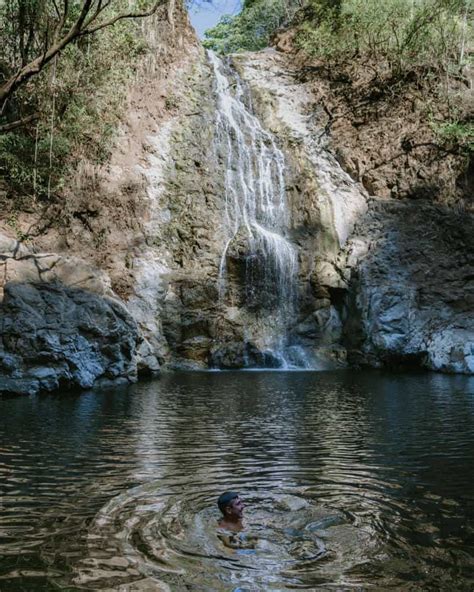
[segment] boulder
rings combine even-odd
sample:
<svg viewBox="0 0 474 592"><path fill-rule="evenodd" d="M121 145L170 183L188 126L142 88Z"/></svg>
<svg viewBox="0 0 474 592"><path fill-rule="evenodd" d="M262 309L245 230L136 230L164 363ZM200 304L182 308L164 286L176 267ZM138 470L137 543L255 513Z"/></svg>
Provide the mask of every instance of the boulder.
<svg viewBox="0 0 474 592"><path fill-rule="evenodd" d="M12 283L5 285L3 302L0 307L0 393L32 394L41 391L53 391L62 386L67 387L91 388L102 378L112 382L134 381L137 377L136 350L141 340L136 324L122 304L110 298L100 296L79 288L68 287L57 282L49 283Z"/></svg>
<svg viewBox="0 0 474 592"><path fill-rule="evenodd" d="M399 202L388 199L372 201L368 214L358 227L346 250L346 265L353 264L346 307L344 332L351 360L370 365L421 366L441 372L472 374L474 370L474 284L473 279L474 221L471 213L460 214L428 202ZM361 241L369 247L360 251ZM352 256L357 249L358 257Z"/></svg>

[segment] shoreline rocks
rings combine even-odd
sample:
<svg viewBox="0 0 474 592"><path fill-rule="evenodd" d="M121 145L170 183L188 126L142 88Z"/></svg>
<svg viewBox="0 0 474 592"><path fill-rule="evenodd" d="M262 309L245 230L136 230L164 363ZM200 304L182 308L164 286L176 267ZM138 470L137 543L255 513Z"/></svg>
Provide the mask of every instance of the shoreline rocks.
<svg viewBox="0 0 474 592"><path fill-rule="evenodd" d="M422 201L402 201L387 199L372 199L367 216L360 222L340 259L339 265L352 275L345 300L345 339L349 352L349 359L358 364L373 366L418 366L442 372L470 374L474 372L474 216L468 213L460 215L448 208Z"/></svg>
<svg viewBox="0 0 474 592"><path fill-rule="evenodd" d="M54 391L61 387L86 389L95 386L136 381L138 376L136 354L141 339L135 322L123 306L118 302L82 289L65 286L57 282L41 283L12 283L5 285L3 302L0 308L0 393L35 394L41 391Z"/></svg>
<svg viewBox="0 0 474 592"><path fill-rule="evenodd" d="M32 394L42 391L54 391L61 387L72 388L89 388L93 386L136 381L138 374L137 353L144 341L134 319L111 290L108 275L76 257L45 253L33 253L25 245L0 234L0 276L2 280L0 299L0 393L15 394Z"/></svg>

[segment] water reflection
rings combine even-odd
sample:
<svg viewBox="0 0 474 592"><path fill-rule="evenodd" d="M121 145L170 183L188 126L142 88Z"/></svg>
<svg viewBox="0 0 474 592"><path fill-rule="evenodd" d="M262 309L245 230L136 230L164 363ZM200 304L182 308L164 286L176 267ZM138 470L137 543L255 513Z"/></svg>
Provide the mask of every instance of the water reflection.
<svg viewBox="0 0 474 592"><path fill-rule="evenodd" d="M473 583L473 525L474 379L427 374L398 376L373 373L196 373L169 375L160 380L110 392L0 400L2 439L0 454L1 499L0 522L0 590L98 589L177 590L366 589L432 589L469 590ZM248 524L269 545L254 556L228 554L215 536L215 497L225 489L236 489L250 500ZM283 495L289 508L281 507Z"/></svg>

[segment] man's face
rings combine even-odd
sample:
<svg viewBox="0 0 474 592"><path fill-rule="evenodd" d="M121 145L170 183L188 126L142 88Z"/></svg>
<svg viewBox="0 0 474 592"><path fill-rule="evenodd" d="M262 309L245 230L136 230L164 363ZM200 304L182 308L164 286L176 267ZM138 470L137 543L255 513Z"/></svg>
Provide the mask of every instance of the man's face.
<svg viewBox="0 0 474 592"><path fill-rule="evenodd" d="M240 519L243 517L243 511L245 506L244 505L242 499L238 496L229 503L226 508L226 515L234 517Z"/></svg>

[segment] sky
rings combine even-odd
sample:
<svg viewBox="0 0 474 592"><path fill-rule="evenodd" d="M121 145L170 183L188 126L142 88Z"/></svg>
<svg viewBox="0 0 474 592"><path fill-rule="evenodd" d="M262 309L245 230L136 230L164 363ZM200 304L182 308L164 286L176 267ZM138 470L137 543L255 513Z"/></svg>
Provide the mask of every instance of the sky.
<svg viewBox="0 0 474 592"><path fill-rule="evenodd" d="M209 28L213 27L220 19L224 15L235 15L240 11L241 5L241 0L212 0L213 3L201 2L199 6L190 9L189 12L191 21L200 38L204 38L204 31Z"/></svg>

